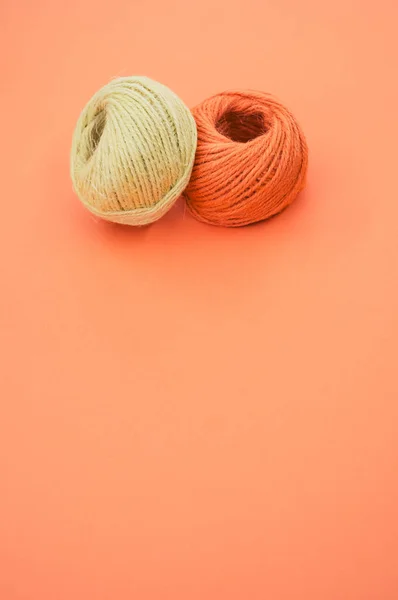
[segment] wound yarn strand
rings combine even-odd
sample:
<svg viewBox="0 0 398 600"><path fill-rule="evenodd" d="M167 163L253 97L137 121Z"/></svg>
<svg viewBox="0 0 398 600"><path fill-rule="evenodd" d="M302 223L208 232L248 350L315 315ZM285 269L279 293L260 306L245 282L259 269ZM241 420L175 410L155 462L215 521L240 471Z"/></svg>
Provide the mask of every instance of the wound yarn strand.
<svg viewBox="0 0 398 600"><path fill-rule="evenodd" d="M198 132L198 143L195 161L190 182L185 192L188 207L195 218L208 224L233 227L245 225L266 219L280 212L290 204L304 187L308 161L308 151L305 138L296 120L287 108L269 93L252 91L234 91L218 94L204 101L193 110Z"/></svg>
<svg viewBox="0 0 398 600"><path fill-rule="evenodd" d="M71 175L75 191L85 206L95 215L110 221L132 225L144 225L156 221L168 211L187 186L193 166L197 140L196 124L190 111L180 99L167 87L146 77L118 77L99 90L86 105L78 120L73 137L71 156Z"/></svg>

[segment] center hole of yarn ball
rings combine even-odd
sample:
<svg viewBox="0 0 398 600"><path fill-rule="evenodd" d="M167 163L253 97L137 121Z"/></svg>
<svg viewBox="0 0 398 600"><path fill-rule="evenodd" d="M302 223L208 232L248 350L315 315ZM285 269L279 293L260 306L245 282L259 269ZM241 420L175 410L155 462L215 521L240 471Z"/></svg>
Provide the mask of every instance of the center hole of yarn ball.
<svg viewBox="0 0 398 600"><path fill-rule="evenodd" d="M91 156L95 151L98 145L104 130L106 121L106 114L105 110L101 110L95 117L91 124L90 141L89 156Z"/></svg>
<svg viewBox="0 0 398 600"><path fill-rule="evenodd" d="M228 111L217 121L216 126L217 131L226 137L236 142L246 143L266 133L267 129L264 119L264 115L258 112L249 113L240 111Z"/></svg>

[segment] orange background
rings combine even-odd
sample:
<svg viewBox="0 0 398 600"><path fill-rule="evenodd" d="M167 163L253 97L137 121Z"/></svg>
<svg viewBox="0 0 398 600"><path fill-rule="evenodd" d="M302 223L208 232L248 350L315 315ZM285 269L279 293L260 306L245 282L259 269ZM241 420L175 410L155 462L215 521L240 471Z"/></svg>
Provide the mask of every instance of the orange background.
<svg viewBox="0 0 398 600"><path fill-rule="evenodd" d="M397 357L398 326L397 77L397 2L258 0L189 3L185 0L32 2L3 1L1 7L1 286L0 551L0 599L7 600L396 600L398 596L398 402ZM97 222L79 203L70 186L69 156L72 131L80 110L94 91L116 75L145 74L170 86L190 106L227 88L256 88L274 93L292 109L307 135L310 151L309 185L297 203L271 222L238 230L218 229L193 221L181 203L158 224L138 230Z"/></svg>

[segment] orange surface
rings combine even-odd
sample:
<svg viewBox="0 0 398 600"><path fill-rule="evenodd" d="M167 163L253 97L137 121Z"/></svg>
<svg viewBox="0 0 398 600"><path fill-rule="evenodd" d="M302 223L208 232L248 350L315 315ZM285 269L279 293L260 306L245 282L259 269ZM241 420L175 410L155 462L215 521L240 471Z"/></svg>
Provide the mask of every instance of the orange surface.
<svg viewBox="0 0 398 600"><path fill-rule="evenodd" d="M1 8L1 162L2 170L0 327L1 331L0 502L0 599L14 600L396 600L398 596L398 412L397 345L398 338L397 65L397 2L258 0L189 3L184 0L36 2L3 0ZM93 92L115 75L146 74L172 87L191 107L213 93L240 86L271 91L290 107L303 127L310 149L309 184L301 199L273 221L238 230L214 228L194 221L181 204L163 220L146 229L134 230L96 222L73 196L68 170L71 134L80 109Z"/></svg>

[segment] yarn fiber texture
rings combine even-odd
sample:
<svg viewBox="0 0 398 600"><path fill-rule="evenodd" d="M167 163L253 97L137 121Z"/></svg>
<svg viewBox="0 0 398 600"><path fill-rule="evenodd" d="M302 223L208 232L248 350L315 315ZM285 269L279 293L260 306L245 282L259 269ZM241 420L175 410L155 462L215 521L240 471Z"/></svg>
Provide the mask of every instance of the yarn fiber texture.
<svg viewBox="0 0 398 600"><path fill-rule="evenodd" d="M196 125L192 114L182 101L167 87L146 77L125 77L115 79L98 91L85 106L77 122L73 137L71 156L71 175L75 191L84 205L95 215L110 221L132 225L144 225L155 221L167 212L182 193L188 183L193 165L197 141Z"/></svg>
<svg viewBox="0 0 398 600"><path fill-rule="evenodd" d="M235 227L245 225L266 219L278 213L291 203L304 186L308 160L308 151L305 138L296 120L286 107L270 94L253 91L233 91L219 94L206 100L193 109L198 131L198 145L191 180L185 192L188 208L198 220L214 225Z"/></svg>

